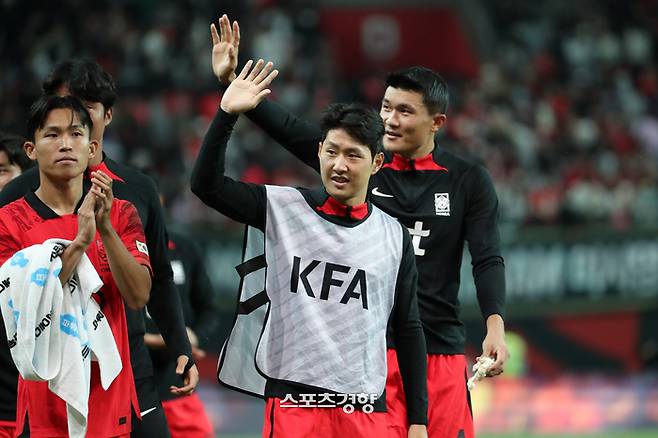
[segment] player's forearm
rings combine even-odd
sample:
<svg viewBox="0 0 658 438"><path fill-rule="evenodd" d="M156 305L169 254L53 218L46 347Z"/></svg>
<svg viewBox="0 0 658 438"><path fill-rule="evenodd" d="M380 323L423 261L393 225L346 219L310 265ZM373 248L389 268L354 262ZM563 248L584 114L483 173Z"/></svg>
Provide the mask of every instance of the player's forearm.
<svg viewBox="0 0 658 438"><path fill-rule="evenodd" d="M151 287L151 277L147 268L137 262L127 249L113 228L110 227L106 230L99 230L106 251L111 272L114 280L121 294L128 306L135 309L139 309L145 306L148 301Z"/></svg>
<svg viewBox="0 0 658 438"><path fill-rule="evenodd" d="M396 292L396 303L394 307L393 324L394 341L401 375L407 403L407 412L409 424L427 424L427 408L428 404L427 385L427 356L426 343L419 314L417 294L417 284L418 278L412 244L408 234L404 234L404 249L397 281Z"/></svg>
<svg viewBox="0 0 658 438"><path fill-rule="evenodd" d="M493 258L491 262L485 267L479 266L479 268L474 274L474 281L476 288L476 293L482 316L486 320L490 315L498 314L505 318L506 287L505 280L505 269L501 259L497 258Z"/></svg>
<svg viewBox="0 0 658 438"><path fill-rule="evenodd" d="M160 350L166 348L165 341L161 335L157 334L146 333L144 336L144 342L146 346L150 349L156 350Z"/></svg>
<svg viewBox="0 0 658 438"><path fill-rule="evenodd" d="M504 339L505 333L504 321L501 315L497 314L493 314L486 318L487 336L499 337Z"/></svg>
<svg viewBox="0 0 658 438"><path fill-rule="evenodd" d="M65 249L61 256L62 266L58 277L63 286L70 278L85 252L86 246L81 243L75 238Z"/></svg>
<svg viewBox="0 0 658 438"><path fill-rule="evenodd" d="M181 299L177 289L171 277L156 276L153 280L152 293L148 306L150 314L163 338L168 350L175 356L185 355L191 358L192 348L188 338L183 315Z"/></svg>
<svg viewBox="0 0 658 438"><path fill-rule="evenodd" d="M236 181L224 175L226 148L236 117L219 109L217 114L204 138L200 152L195 165L191 180L192 191L207 205L234 220L264 230L266 198L264 186Z"/></svg>
<svg viewBox="0 0 658 438"><path fill-rule="evenodd" d="M409 424L427 424L427 411L428 401L426 376L427 372L427 357L425 340L420 322L417 327L413 329L408 329L403 333L398 334L395 339L397 356L405 394L407 406L407 412Z"/></svg>
<svg viewBox="0 0 658 438"><path fill-rule="evenodd" d="M219 108L204 138L201 148L193 169L191 179L191 191L206 203L212 203L218 195L223 189L225 175L225 158L226 148L238 116L226 113Z"/></svg>

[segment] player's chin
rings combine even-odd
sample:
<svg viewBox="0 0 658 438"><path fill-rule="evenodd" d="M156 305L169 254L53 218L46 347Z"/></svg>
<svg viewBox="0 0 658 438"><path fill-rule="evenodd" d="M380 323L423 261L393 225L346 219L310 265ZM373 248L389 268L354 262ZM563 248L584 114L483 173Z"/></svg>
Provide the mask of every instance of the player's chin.
<svg viewBox="0 0 658 438"><path fill-rule="evenodd" d="M346 187L336 187L335 185L331 185L326 188L328 194L335 199L340 202L344 202L349 199L350 199L351 195L351 191Z"/></svg>
<svg viewBox="0 0 658 438"><path fill-rule="evenodd" d="M77 167L60 168L54 169L50 173L51 178L58 180L68 180L73 179L81 175L84 171L84 169L77 168Z"/></svg>
<svg viewBox="0 0 658 438"><path fill-rule="evenodd" d="M386 151L394 153L402 153L407 152L412 149L401 137L389 138L386 135L383 140L383 146Z"/></svg>

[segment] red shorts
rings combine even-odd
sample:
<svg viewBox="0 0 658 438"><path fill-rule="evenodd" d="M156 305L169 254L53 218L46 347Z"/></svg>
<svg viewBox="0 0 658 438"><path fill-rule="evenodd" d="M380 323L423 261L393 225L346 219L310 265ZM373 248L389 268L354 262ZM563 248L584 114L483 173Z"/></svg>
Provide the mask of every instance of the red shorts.
<svg viewBox="0 0 658 438"><path fill-rule="evenodd" d="M466 360L464 355L451 355L429 354L427 361L428 411L428 424L427 429L429 438L474 438L474 430L470 396L467 390ZM387 353L387 362L388 370L386 390L388 429L388 437L407 438L408 425L405 396L395 350L389 349Z"/></svg>
<svg viewBox="0 0 658 438"><path fill-rule="evenodd" d="M171 435L171 438L209 438L215 436L212 424L205 410L202 402L196 393L191 395L179 397L168 401L162 401L162 404Z"/></svg>
<svg viewBox="0 0 658 438"><path fill-rule="evenodd" d="M16 423L11 421L0 421L0 438L13 438L16 428Z"/></svg>
<svg viewBox="0 0 658 438"><path fill-rule="evenodd" d="M268 398L266 402L264 424L262 438L340 438L351 437L358 438L385 437L387 432L386 414L382 412L365 413L358 409L350 414L345 413L341 407L318 408L302 407L280 407L281 398Z"/></svg>

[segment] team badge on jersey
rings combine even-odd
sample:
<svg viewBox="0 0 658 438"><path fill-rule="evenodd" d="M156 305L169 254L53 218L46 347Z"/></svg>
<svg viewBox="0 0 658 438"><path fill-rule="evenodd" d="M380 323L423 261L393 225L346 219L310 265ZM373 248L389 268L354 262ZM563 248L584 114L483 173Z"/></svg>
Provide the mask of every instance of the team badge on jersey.
<svg viewBox="0 0 658 438"><path fill-rule="evenodd" d="M434 201L435 205L435 214L439 216L450 216L450 210L449 193L435 193L435 197Z"/></svg>
<svg viewBox="0 0 658 438"><path fill-rule="evenodd" d="M138 251L143 253L144 254L149 255L148 248L146 244L137 240L134 242L136 243L136 247Z"/></svg>

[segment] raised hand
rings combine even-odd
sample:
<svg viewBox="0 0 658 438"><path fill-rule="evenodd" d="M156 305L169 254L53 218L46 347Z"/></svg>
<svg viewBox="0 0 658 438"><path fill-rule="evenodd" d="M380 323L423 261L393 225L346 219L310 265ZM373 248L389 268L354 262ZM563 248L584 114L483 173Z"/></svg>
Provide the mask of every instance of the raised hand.
<svg viewBox="0 0 658 438"><path fill-rule="evenodd" d="M94 209L96 225L101 233L107 231L112 227L110 221L110 213L113 201L112 180L108 175L101 171L96 171L91 173L91 177L92 187L90 191L96 198L95 207Z"/></svg>
<svg viewBox="0 0 658 438"><path fill-rule="evenodd" d="M227 85L235 79L235 71L238 61L238 54L240 39L240 32L238 22L234 20L232 27L226 13L219 20L220 33L218 34L217 29L214 23L211 24L210 29L213 46L212 53L212 62L213 72L220 82Z"/></svg>
<svg viewBox="0 0 658 438"><path fill-rule="evenodd" d="M261 59L256 62L252 70L253 61L249 60L240 73L226 90L222 98L220 107L226 112L232 114L238 114L255 108L271 91L267 88L278 74L278 70L272 70L273 64L270 62L266 63Z"/></svg>

